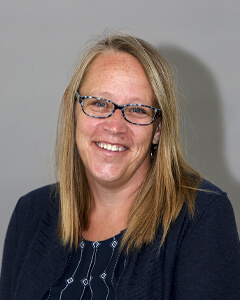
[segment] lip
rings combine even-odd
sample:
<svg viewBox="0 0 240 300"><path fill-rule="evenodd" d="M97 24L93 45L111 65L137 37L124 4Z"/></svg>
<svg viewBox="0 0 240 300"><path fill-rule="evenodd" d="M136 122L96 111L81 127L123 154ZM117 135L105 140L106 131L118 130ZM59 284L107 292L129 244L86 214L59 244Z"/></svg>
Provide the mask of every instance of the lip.
<svg viewBox="0 0 240 300"><path fill-rule="evenodd" d="M118 152L116 153L122 152L128 149L129 148L123 145L118 144L114 144L106 142L95 141L94 143L96 144L98 148L112 152Z"/></svg>

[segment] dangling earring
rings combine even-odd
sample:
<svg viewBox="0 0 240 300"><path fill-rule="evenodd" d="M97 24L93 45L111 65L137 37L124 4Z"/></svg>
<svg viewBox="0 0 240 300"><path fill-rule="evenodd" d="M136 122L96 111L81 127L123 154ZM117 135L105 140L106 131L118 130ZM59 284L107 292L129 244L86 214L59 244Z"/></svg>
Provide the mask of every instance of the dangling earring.
<svg viewBox="0 0 240 300"><path fill-rule="evenodd" d="M150 151L151 157L152 158L153 158L157 150L158 146L158 144L152 144L151 149L151 153Z"/></svg>

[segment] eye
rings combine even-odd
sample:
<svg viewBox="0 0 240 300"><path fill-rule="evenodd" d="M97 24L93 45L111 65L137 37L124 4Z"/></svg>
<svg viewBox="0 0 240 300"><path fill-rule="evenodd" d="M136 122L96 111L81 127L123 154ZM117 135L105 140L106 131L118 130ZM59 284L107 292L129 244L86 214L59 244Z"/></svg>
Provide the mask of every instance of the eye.
<svg viewBox="0 0 240 300"><path fill-rule="evenodd" d="M101 108L103 108L107 107L107 102L103 100L99 99L92 99L91 105L94 106Z"/></svg>
<svg viewBox="0 0 240 300"><path fill-rule="evenodd" d="M112 111L113 107L112 108L112 103L107 101L107 100L101 98L97 98L93 97L91 98L87 98L85 103L82 104L84 104L84 108L86 112L90 114L92 113L96 114L96 113L100 114L99 113L109 114Z"/></svg>
<svg viewBox="0 0 240 300"><path fill-rule="evenodd" d="M145 108L144 107L136 106L132 106L134 107L130 107L129 111L133 113L140 114L147 114L147 112Z"/></svg>

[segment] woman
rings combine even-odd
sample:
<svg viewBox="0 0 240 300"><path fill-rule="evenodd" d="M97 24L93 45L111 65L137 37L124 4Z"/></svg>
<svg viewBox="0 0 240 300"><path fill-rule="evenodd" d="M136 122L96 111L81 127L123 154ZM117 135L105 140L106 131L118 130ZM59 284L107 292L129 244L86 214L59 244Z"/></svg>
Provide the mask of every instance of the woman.
<svg viewBox="0 0 240 300"><path fill-rule="evenodd" d="M6 237L1 280L1 299L191 299L240 299L240 246L232 207L225 193L205 180L184 161L179 147L177 113L173 82L167 63L153 47L144 41L128 35L113 34L91 46L83 56L66 91L61 104L57 143L57 158L58 184L41 188L26 195L20 199L12 216Z"/></svg>

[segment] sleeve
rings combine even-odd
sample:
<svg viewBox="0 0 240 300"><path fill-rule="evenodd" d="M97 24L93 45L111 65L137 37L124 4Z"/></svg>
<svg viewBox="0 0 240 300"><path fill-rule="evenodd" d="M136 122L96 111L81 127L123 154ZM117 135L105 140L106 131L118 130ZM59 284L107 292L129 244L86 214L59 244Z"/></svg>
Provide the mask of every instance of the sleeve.
<svg viewBox="0 0 240 300"><path fill-rule="evenodd" d="M189 299L193 300L198 299L240 299L240 246L235 219L232 207L226 195L221 194L215 197L198 218L194 220L187 230L179 249L174 271L173 288L173 299Z"/></svg>
<svg viewBox="0 0 240 300"><path fill-rule="evenodd" d="M0 299L4 299L6 300L11 299L11 294L12 280L13 272L15 264L15 259L18 246L18 236L16 214L16 207L11 217L8 227L5 239L4 249L3 252L2 265L0 283Z"/></svg>

